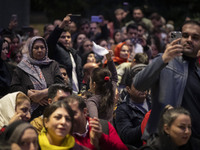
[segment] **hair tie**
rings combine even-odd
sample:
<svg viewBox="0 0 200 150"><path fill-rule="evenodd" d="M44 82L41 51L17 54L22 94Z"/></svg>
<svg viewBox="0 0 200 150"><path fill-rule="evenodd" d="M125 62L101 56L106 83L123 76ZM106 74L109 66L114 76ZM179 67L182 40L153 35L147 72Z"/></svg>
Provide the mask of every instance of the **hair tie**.
<svg viewBox="0 0 200 150"><path fill-rule="evenodd" d="M105 76L104 81L109 81L110 77L109 76Z"/></svg>

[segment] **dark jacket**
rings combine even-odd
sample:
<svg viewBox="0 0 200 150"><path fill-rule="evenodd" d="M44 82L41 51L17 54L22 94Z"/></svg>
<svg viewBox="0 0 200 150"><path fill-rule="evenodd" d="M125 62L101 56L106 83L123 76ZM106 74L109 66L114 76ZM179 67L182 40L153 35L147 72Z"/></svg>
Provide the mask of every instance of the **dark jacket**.
<svg viewBox="0 0 200 150"><path fill-rule="evenodd" d="M139 150L170 150L168 149L173 150L199 150L200 144L200 143L199 139L194 139L196 138L191 137L187 143L187 144L177 147L172 141L170 137L167 135L162 135L165 136L161 138L159 137L154 137L154 139L149 143L148 143L140 148Z"/></svg>
<svg viewBox="0 0 200 150"><path fill-rule="evenodd" d="M73 57L76 64L76 70L79 86L79 90L81 89L81 85L83 77L82 68L82 61L80 57L78 55L76 50L72 48L67 49L60 43L58 43L58 40L63 31L63 29L61 29L58 27L56 27L52 33L50 35L47 40L47 44L49 49L49 58L56 60L59 63L65 66L66 67L68 76L72 82L72 63L70 57L70 53L71 53Z"/></svg>
<svg viewBox="0 0 200 150"><path fill-rule="evenodd" d="M0 60L0 98L4 96L9 93L11 80L12 78L13 70L11 65L4 61Z"/></svg>
<svg viewBox="0 0 200 150"><path fill-rule="evenodd" d="M116 112L116 118L115 123L117 131L120 137L125 144L134 145L132 146L138 147L142 146L142 142L141 137L142 136L141 129L141 123L146 113L146 110L145 112L138 109L138 107L130 102L130 97L131 96L127 95L121 104L118 105ZM151 105L149 100L147 100L148 107L150 110Z"/></svg>
<svg viewBox="0 0 200 150"><path fill-rule="evenodd" d="M159 57L154 58L152 62L144 69L137 74L136 75L133 80L133 84L136 89L140 91L144 91L150 89L151 87L151 91L152 101L155 105L152 105L152 111L147 124L145 131L143 135L143 139L147 140L150 136L151 134L156 133L159 119L161 113L164 107L169 104L175 107L181 106L185 88L186 86L188 75L188 68L189 62L183 59L183 57L177 57L173 59L168 63L167 64L163 62L162 58L162 54L161 54L157 56ZM198 68L196 72L199 77L200 77L200 69ZM195 120L193 120L192 124L195 124Z"/></svg>
<svg viewBox="0 0 200 150"><path fill-rule="evenodd" d="M32 83L28 74L24 71L18 67L14 70L12 81L11 84L11 92L21 91L27 95L28 90L30 89L34 89L34 87ZM48 87L52 84L57 83L64 83L64 81L62 77L60 72L58 63L54 61L53 61L48 65L40 66L40 68L42 72Z"/></svg>

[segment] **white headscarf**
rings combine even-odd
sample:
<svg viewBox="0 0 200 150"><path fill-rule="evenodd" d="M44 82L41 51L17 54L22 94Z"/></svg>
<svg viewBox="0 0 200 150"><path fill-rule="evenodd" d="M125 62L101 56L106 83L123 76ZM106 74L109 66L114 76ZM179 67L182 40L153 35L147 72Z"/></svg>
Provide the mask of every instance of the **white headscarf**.
<svg viewBox="0 0 200 150"><path fill-rule="evenodd" d="M9 124L10 119L13 117L16 111L16 107L17 95L20 93L26 96L24 93L20 92L13 92L15 93L11 93L6 95L0 99L0 129L4 126ZM29 100L28 96L27 99L28 100Z"/></svg>

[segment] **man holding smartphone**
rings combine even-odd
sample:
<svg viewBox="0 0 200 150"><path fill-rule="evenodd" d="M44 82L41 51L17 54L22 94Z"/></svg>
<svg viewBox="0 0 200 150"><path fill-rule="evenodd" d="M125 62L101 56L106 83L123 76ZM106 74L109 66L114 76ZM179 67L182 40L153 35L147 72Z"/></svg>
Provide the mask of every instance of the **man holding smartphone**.
<svg viewBox="0 0 200 150"><path fill-rule="evenodd" d="M16 34L15 31L16 27L17 29L18 22L18 18L17 14L12 14L10 20L8 27L6 28L2 31L2 35L8 35L12 37L13 36Z"/></svg>
<svg viewBox="0 0 200 150"><path fill-rule="evenodd" d="M169 104L175 107L181 106L187 109L191 113L192 123L192 137L200 139L200 120L199 122L200 114L200 71L197 65L197 55L200 49L200 24L195 21L188 21L183 24L182 29L182 38L177 39L173 41L168 45L163 54L159 55L143 70L137 74L133 80L133 84L136 89L142 91L146 90L151 88L152 94L152 111L147 124L145 131L143 135L143 139L147 140L152 134L156 133L159 119L161 113L164 107ZM180 41L180 44L177 43Z"/></svg>

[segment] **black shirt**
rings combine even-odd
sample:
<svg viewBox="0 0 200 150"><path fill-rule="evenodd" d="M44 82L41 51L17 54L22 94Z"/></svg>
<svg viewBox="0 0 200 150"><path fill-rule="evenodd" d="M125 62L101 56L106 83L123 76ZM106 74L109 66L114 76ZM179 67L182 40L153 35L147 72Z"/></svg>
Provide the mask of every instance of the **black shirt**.
<svg viewBox="0 0 200 150"><path fill-rule="evenodd" d="M197 68L195 65L196 60L190 60L188 72L188 77L184 93L183 97L182 106L183 107L188 110L191 114L192 124L192 136L197 138L200 139L200 77L197 73Z"/></svg>

